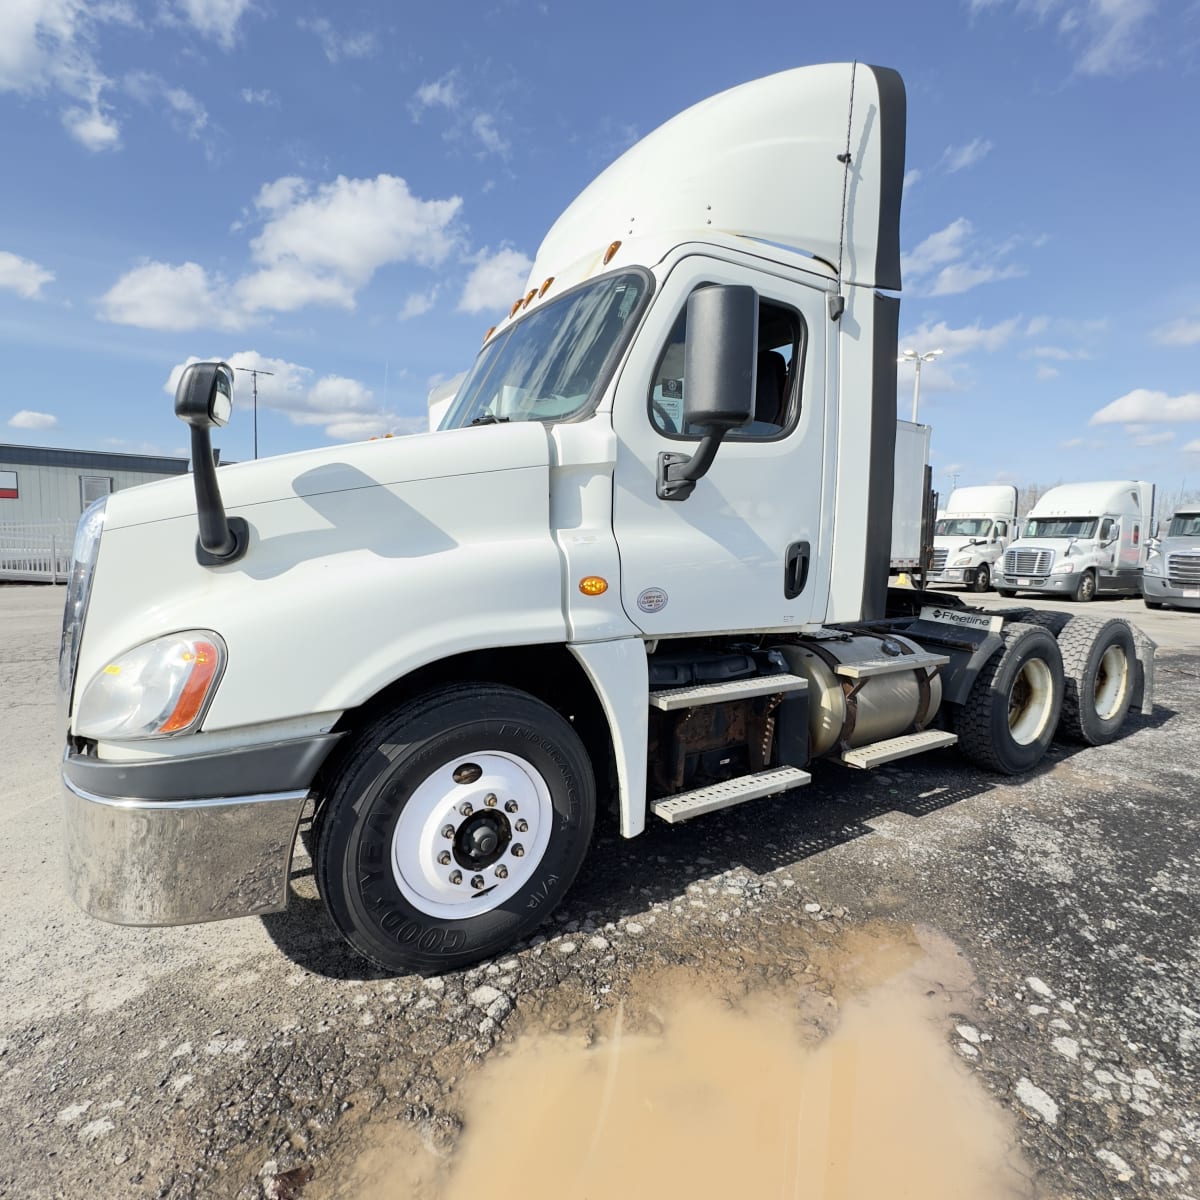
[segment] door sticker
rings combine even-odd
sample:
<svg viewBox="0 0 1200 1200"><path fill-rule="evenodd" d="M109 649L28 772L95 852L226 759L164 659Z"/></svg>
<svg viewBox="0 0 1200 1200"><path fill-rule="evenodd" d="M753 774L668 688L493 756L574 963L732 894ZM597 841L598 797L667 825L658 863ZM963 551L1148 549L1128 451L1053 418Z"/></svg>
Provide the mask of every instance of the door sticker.
<svg viewBox="0 0 1200 1200"><path fill-rule="evenodd" d="M651 587L643 590L637 597L638 608L645 613L656 613L665 608L668 602L668 596L664 589Z"/></svg>

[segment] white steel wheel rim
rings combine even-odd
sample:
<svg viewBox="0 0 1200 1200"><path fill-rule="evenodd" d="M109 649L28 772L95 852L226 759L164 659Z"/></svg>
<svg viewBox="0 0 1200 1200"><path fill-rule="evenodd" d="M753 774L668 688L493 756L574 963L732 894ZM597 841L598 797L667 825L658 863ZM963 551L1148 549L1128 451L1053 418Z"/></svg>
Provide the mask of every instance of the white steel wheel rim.
<svg viewBox="0 0 1200 1200"><path fill-rule="evenodd" d="M1047 664L1041 659L1034 658L1025 662L1014 680L1009 696L1009 721L1010 733L1015 743L1026 745L1036 742L1046 729L1052 711L1054 692L1053 677Z"/></svg>
<svg viewBox="0 0 1200 1200"><path fill-rule="evenodd" d="M422 913L436 918L462 920L491 911L519 892L537 872L552 835L554 812L549 789L541 773L522 757L495 750L461 753L432 771L417 787L402 808L391 839L391 862L394 880L403 897ZM507 825L508 837L497 856L481 868L472 867L461 851L463 830L477 827L483 815ZM455 773L474 777L465 782L456 782ZM479 773L459 770L465 766L477 768ZM478 877L484 886L472 886Z"/></svg>
<svg viewBox="0 0 1200 1200"><path fill-rule="evenodd" d="M1103 653L1097 672L1094 694L1094 705L1097 715L1103 720L1108 720L1118 713L1125 697L1128 680L1128 659L1120 645L1112 644Z"/></svg>

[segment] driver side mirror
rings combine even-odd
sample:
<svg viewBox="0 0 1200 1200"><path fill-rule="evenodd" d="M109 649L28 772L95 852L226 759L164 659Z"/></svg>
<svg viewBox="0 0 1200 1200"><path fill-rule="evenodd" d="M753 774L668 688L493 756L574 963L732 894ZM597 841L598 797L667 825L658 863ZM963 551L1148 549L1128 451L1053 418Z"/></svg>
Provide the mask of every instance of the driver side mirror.
<svg viewBox="0 0 1200 1200"><path fill-rule="evenodd" d="M200 362L189 365L184 371L177 386L175 397L175 414L194 428L222 427L226 425L232 413L234 378L232 369L224 362Z"/></svg>
<svg viewBox="0 0 1200 1200"><path fill-rule="evenodd" d="M756 290L746 285L715 285L697 290L688 298L684 370L683 418L685 425L703 428L704 434L694 456L661 452L658 459L657 495L664 500L684 500L711 466L720 444L729 430L748 423L753 416L756 382L759 301Z"/></svg>

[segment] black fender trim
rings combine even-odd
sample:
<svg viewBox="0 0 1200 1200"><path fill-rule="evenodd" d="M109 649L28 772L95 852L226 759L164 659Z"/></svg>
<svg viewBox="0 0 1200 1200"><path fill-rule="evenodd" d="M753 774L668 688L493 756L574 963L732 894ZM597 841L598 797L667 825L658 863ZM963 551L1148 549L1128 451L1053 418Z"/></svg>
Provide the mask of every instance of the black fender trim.
<svg viewBox="0 0 1200 1200"><path fill-rule="evenodd" d="M306 738L233 748L215 753L136 761L107 761L69 751L63 762L64 779L78 789L100 797L169 801L263 795L308 789L332 749L345 734L329 733Z"/></svg>

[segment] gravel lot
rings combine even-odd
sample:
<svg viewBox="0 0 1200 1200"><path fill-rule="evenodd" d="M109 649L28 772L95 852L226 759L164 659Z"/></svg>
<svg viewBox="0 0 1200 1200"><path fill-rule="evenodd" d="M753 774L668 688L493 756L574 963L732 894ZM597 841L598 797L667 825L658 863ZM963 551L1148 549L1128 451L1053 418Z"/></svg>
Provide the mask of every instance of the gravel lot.
<svg viewBox="0 0 1200 1200"><path fill-rule="evenodd" d="M327 926L304 858L296 860L293 907L268 919L164 930L118 929L87 919L68 902L60 886L59 735L53 690L61 589L0 586L0 891L8 918L4 925L5 1003L0 1016L0 1097L8 1130L0 1149L0 1197L320 1197L351 1194L355 1159L390 1129L442 1154L454 1148L462 1128L461 1087L525 1030L571 1030L590 1037L622 1003L645 1009L647 982L670 970L719 997L768 985L816 990L832 1029L843 1001L836 962L866 945L946 946L937 1015L943 1046L1007 1114L1023 1161L1022 1196L1200 1198L1200 938L1200 786L1200 615L1146 611L1138 601L1096 602L1087 612L1128 614L1160 643L1155 713L1131 719L1126 737L1106 748L1057 747L1039 770L1016 781L984 775L948 751L862 774L822 765L808 789L625 841L603 832L565 908L528 944L484 968L430 980L383 978L350 956Z"/></svg>

